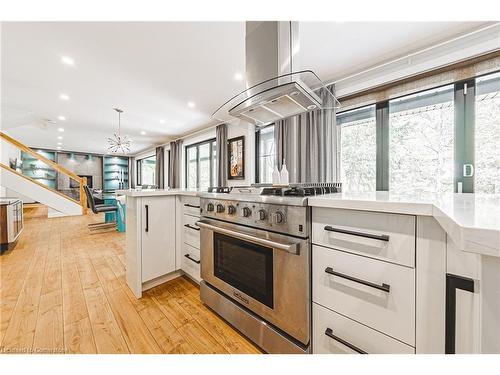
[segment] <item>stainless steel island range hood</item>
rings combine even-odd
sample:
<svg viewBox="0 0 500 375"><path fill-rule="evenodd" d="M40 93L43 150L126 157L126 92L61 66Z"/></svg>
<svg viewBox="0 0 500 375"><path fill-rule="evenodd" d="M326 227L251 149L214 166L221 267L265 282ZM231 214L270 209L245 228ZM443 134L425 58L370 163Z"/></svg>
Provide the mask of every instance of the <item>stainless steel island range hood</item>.
<svg viewBox="0 0 500 375"><path fill-rule="evenodd" d="M308 111L319 109L326 109L339 107L339 103L334 96L325 86L315 73L310 70L293 70L298 68L299 39L298 34L298 22L270 21L252 21L246 23L246 71L247 89L229 100L213 114L213 118L221 122L230 122L239 119L261 126Z"/></svg>

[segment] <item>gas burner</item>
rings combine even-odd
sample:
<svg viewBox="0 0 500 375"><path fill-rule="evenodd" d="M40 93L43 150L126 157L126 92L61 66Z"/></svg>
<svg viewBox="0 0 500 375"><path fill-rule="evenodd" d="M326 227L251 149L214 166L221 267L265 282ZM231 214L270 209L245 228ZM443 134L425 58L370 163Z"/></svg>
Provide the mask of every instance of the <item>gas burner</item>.
<svg viewBox="0 0 500 375"><path fill-rule="evenodd" d="M280 187L264 187L260 195L267 196L283 196L283 189Z"/></svg>
<svg viewBox="0 0 500 375"><path fill-rule="evenodd" d="M210 193L224 193L228 194L231 192L232 188L230 187L209 187L207 191Z"/></svg>

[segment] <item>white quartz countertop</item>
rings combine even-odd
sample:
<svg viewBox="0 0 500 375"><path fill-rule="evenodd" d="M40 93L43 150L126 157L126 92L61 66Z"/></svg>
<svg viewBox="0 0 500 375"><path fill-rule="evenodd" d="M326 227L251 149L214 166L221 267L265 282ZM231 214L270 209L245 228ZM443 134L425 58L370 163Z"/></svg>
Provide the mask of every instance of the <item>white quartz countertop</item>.
<svg viewBox="0 0 500 375"><path fill-rule="evenodd" d="M480 253L485 255L500 256L500 195L467 194L404 195L384 192L354 193L345 192L309 198L308 202L311 207L325 207L415 215L420 216L433 216L452 239L462 250Z"/></svg>
<svg viewBox="0 0 500 375"><path fill-rule="evenodd" d="M161 196L182 195L185 196L196 196L199 192L198 190L178 189L144 189L140 190L134 189L129 189L127 190L117 190L116 193L118 195L124 195L130 197L138 197Z"/></svg>

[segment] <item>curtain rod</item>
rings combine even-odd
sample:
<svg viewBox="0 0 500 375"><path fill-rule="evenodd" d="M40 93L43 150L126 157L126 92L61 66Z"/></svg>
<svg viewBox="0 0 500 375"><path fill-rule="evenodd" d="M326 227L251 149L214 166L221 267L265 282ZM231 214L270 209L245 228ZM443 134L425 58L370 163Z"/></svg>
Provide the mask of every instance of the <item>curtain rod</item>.
<svg viewBox="0 0 500 375"><path fill-rule="evenodd" d="M493 24L483 27L473 31L445 41L422 49L398 58L392 60L353 74L330 82L326 85L335 84L359 76L392 64L412 57L416 56L420 54L431 50L465 38L484 31L495 27L500 25L500 21Z"/></svg>

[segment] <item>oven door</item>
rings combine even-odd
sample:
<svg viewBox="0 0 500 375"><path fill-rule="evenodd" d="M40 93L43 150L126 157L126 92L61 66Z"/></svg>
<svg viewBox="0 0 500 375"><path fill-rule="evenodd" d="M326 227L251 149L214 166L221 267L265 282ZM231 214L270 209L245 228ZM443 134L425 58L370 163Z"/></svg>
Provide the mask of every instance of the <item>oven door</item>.
<svg viewBox="0 0 500 375"><path fill-rule="evenodd" d="M209 219L203 219L197 223L201 229L201 276L203 280L234 300L304 344L308 344L310 327L310 252L308 240L296 238Z"/></svg>

